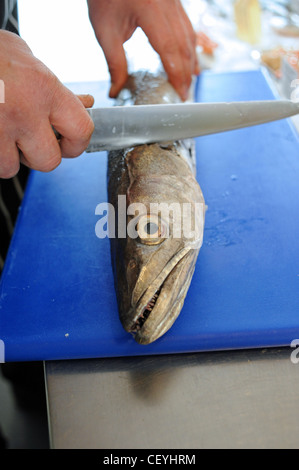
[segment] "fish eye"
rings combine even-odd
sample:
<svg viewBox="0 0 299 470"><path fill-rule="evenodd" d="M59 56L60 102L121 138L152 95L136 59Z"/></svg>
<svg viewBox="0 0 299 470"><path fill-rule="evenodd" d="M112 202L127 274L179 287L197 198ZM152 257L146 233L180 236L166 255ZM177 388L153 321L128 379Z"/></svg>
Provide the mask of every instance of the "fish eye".
<svg viewBox="0 0 299 470"><path fill-rule="evenodd" d="M146 244L150 245L159 244L165 239L167 232L167 227L165 222L160 219L157 215L148 214L140 217L137 226L137 230L140 242Z"/></svg>

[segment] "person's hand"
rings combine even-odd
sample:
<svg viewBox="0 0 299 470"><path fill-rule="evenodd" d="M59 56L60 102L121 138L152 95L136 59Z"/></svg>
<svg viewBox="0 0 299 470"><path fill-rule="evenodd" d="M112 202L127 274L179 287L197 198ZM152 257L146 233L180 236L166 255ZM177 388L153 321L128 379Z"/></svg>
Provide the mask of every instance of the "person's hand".
<svg viewBox="0 0 299 470"><path fill-rule="evenodd" d="M93 106L93 98L89 95L78 97L65 87L49 69L37 59L33 55L26 43L15 34L5 31L0 31L0 78L4 83L4 103L0 103L0 178L10 178L19 172L20 161L32 169L43 171L50 171L59 165L62 157L74 157L80 155L88 145L94 126L92 121L85 108ZM62 135L59 144L54 134L52 126Z"/></svg>
<svg viewBox="0 0 299 470"><path fill-rule="evenodd" d="M96 37L104 52L111 77L110 97L116 97L126 81L127 77L127 65L125 53L122 44L129 39L138 26L142 28L152 46L160 57L169 80L184 101L187 97L193 74L199 74L199 68L195 49L196 45L196 36L188 17L179 0L88 0L89 15Z"/></svg>

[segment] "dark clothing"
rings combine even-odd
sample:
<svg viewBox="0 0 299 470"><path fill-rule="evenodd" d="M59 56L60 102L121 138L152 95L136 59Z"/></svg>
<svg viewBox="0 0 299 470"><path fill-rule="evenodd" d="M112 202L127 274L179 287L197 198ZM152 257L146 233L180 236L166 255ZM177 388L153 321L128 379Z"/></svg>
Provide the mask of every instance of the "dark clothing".
<svg viewBox="0 0 299 470"><path fill-rule="evenodd" d="M18 33L18 17L17 4L17 0L0 0L0 23L1 29L5 29L12 32L17 33Z"/></svg>

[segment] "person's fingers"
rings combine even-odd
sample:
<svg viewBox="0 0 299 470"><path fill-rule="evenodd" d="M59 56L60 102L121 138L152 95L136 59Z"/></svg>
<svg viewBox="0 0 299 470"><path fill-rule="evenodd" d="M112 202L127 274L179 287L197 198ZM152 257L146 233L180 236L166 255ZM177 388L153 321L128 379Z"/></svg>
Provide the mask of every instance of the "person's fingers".
<svg viewBox="0 0 299 470"><path fill-rule="evenodd" d="M115 98L123 87L127 80L128 76L126 55L123 46L123 42L121 36L117 35L114 30L108 31L106 29L106 35L105 32L101 35L100 42L102 48L106 59L111 79L111 85L109 93L109 98Z"/></svg>
<svg viewBox="0 0 299 470"><path fill-rule="evenodd" d="M17 141L17 146L20 152L20 158L22 163L31 168L44 172L49 172L56 168L61 163L61 152L59 144L50 125L49 121L45 119L43 122L32 122L29 127L32 131L27 130Z"/></svg>
<svg viewBox="0 0 299 470"><path fill-rule="evenodd" d="M182 67L184 72L180 74L176 72L173 68L169 68L169 80L178 90L182 90L181 95L185 100L187 97L193 75L199 73L199 67L196 52L196 37L193 28L185 11L179 2L175 2L175 7L172 11L172 14L167 17L172 31L173 40L176 41L178 50L177 55L178 55L177 60L181 60Z"/></svg>
<svg viewBox="0 0 299 470"><path fill-rule="evenodd" d="M81 154L87 147L91 136L94 130L94 125L91 118L85 109L80 99L67 89L65 87L61 86L55 95L53 99L49 118L52 125L61 136L60 143L61 152L63 157L75 157Z"/></svg>
<svg viewBox="0 0 299 470"><path fill-rule="evenodd" d="M89 17L94 30L95 35L104 53L108 67L111 79L111 85L109 95L111 98L115 98L123 87L128 77L126 56L124 51L123 44L131 37L137 26L135 20L134 13L136 9L135 2L119 0L88 0L89 13Z"/></svg>
<svg viewBox="0 0 299 470"><path fill-rule="evenodd" d="M1 133L0 138L0 178L4 178L6 179L11 178L17 174L19 170L20 166L20 161L19 152L13 140L12 140L5 135Z"/></svg>
<svg viewBox="0 0 299 470"><path fill-rule="evenodd" d="M180 19L182 27L185 32L185 36L189 44L190 56L191 74L198 75L200 72L200 68L198 58L196 51L197 39L196 34L191 23L187 14L179 1L176 4L177 14Z"/></svg>
<svg viewBox="0 0 299 470"><path fill-rule="evenodd" d="M111 79L111 84L109 92L109 98L115 98L119 93L128 79L127 62L125 52L121 41L115 41L112 50L110 43L106 48L106 41L104 41L103 49L107 62Z"/></svg>
<svg viewBox="0 0 299 470"><path fill-rule="evenodd" d="M94 104L94 97L92 95L88 94L78 94L80 95L76 95L79 99L85 108L91 108Z"/></svg>
<svg viewBox="0 0 299 470"><path fill-rule="evenodd" d="M111 78L111 84L109 92L109 98L116 98L128 79L127 63L125 53L123 48L121 44L118 44L118 50L115 49L115 55L108 56L106 55L108 65Z"/></svg>
<svg viewBox="0 0 299 470"><path fill-rule="evenodd" d="M151 9L146 16L143 16L139 24L147 36L152 46L160 56L165 70L168 76L169 80L183 99L187 98L192 76L196 69L195 35L192 27L183 9L175 2L174 8L169 10L166 15L164 3L154 2Z"/></svg>

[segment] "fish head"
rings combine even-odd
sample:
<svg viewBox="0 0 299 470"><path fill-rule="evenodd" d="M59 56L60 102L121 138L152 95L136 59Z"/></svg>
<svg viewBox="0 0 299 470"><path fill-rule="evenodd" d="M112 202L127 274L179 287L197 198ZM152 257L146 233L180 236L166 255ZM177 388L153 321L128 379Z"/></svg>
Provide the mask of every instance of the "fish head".
<svg viewBox="0 0 299 470"><path fill-rule="evenodd" d="M194 177L188 171L188 180L168 173L151 175L146 173L134 179L127 194L128 201L127 216L127 237L122 241L120 257L121 262L117 263L118 275L117 289L120 319L125 330L133 334L137 342L141 344L149 344L163 335L172 325L181 311L193 274L198 253L202 243L203 236L205 207L201 191Z"/></svg>

